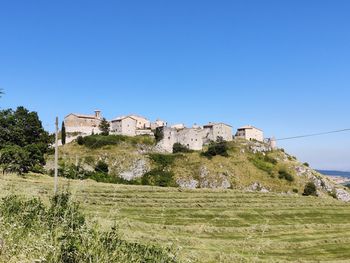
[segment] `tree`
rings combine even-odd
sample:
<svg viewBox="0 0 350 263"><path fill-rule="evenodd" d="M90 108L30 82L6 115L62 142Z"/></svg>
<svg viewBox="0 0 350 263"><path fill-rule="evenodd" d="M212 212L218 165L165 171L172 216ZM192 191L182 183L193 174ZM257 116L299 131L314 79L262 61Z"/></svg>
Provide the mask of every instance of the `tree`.
<svg viewBox="0 0 350 263"><path fill-rule="evenodd" d="M61 131L61 139L62 145L65 145L66 143L66 133L65 124L66 123L62 122Z"/></svg>
<svg viewBox="0 0 350 263"><path fill-rule="evenodd" d="M100 126L99 124L99 128L102 132L101 131L101 135L106 136L110 135L109 134L110 126L110 124L104 117L101 121Z"/></svg>
<svg viewBox="0 0 350 263"><path fill-rule="evenodd" d="M23 107L18 107L15 111L8 109L0 111L0 153L1 151L0 164L5 172L6 171L17 172L21 174L30 171L37 171L39 165L40 167L45 164L44 154L48 152L50 144L53 142L53 138L43 129L42 124L36 112L31 112Z"/></svg>
<svg viewBox="0 0 350 263"><path fill-rule="evenodd" d="M157 127L154 132L154 134L156 141L157 142L161 141L164 137L164 134L163 127Z"/></svg>
<svg viewBox="0 0 350 263"><path fill-rule="evenodd" d="M31 166L30 161L29 153L27 151L20 147L16 145L8 145L10 146L5 146L0 152L0 164L3 170L3 172L15 172L20 174L28 172Z"/></svg>

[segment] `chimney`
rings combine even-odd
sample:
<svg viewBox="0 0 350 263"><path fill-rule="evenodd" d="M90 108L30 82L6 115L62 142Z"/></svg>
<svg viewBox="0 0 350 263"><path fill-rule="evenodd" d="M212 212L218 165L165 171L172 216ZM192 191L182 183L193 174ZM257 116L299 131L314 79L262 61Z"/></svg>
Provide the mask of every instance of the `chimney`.
<svg viewBox="0 0 350 263"><path fill-rule="evenodd" d="M101 119L101 112L102 111L98 110L93 111L95 112L95 116L97 119Z"/></svg>

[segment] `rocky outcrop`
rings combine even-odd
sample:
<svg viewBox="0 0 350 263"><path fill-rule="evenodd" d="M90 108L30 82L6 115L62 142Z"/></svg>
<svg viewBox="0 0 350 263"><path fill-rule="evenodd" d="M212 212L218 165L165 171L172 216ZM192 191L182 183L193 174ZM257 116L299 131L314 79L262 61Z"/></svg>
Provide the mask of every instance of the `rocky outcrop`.
<svg viewBox="0 0 350 263"><path fill-rule="evenodd" d="M271 192L266 188L264 187L258 182L254 182L253 184L249 186L246 190L251 192L256 191L257 191L265 193Z"/></svg>
<svg viewBox="0 0 350 263"><path fill-rule="evenodd" d="M176 182L178 184L180 188L193 189L197 188L199 184L200 183L196 180L191 178L189 179L177 179Z"/></svg>
<svg viewBox="0 0 350 263"><path fill-rule="evenodd" d="M228 179L226 175L222 173L214 174L210 174L209 170L204 166L203 165L200 169L200 179L199 184L200 188L204 188L221 189L227 189L231 187L231 184Z"/></svg>
<svg viewBox="0 0 350 263"><path fill-rule="evenodd" d="M142 177L145 173L149 171L150 168L149 167L147 163L144 159L138 159L134 161L130 169L121 173L120 174L119 176L124 179L128 181L134 180L134 179Z"/></svg>
<svg viewBox="0 0 350 263"><path fill-rule="evenodd" d="M349 192L345 191L347 190L341 189L335 189L335 195L337 199L345 202L350 202L350 196Z"/></svg>

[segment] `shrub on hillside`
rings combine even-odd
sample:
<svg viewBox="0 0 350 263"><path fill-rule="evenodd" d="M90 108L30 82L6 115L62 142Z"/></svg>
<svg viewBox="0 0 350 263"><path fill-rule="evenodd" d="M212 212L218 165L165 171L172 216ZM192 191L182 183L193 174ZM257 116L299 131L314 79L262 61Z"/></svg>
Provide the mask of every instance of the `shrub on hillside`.
<svg viewBox="0 0 350 263"><path fill-rule="evenodd" d="M78 136L77 139L77 143L80 145L84 145L84 137L82 136Z"/></svg>
<svg viewBox="0 0 350 263"><path fill-rule="evenodd" d="M103 161L100 160L100 162L99 160L95 167L95 171L97 172L101 172L107 174L108 174L109 170L108 164Z"/></svg>
<svg viewBox="0 0 350 263"><path fill-rule="evenodd" d="M183 145L180 143L175 143L173 146L173 153L187 153L192 152L189 148L184 145Z"/></svg>
<svg viewBox="0 0 350 263"><path fill-rule="evenodd" d="M255 153L250 156L249 159L254 165L255 167L268 173L273 176L275 172L275 168L278 162L277 161L277 160L265 154L265 155L261 153Z"/></svg>
<svg viewBox="0 0 350 263"><path fill-rule="evenodd" d="M317 190L316 185L312 182L308 182L305 186L303 194L305 196L317 196Z"/></svg>
<svg viewBox="0 0 350 263"><path fill-rule="evenodd" d="M278 175L279 179L284 179L290 182L294 181L294 177L288 172L286 172L288 171L284 169L280 169L278 172Z"/></svg>
<svg viewBox="0 0 350 263"><path fill-rule="evenodd" d="M143 135L132 137L120 135L108 135L104 136L100 135L92 135L80 138L79 139L80 135L77 139L77 143L80 145L84 145L89 148L93 149L97 149L105 146L112 145L118 145L123 142L128 142L134 145L139 144L153 145L154 143L154 139L149 136L145 135Z"/></svg>
<svg viewBox="0 0 350 263"><path fill-rule="evenodd" d="M173 177L175 177L174 176L173 172L169 171L165 171L160 169L154 169L144 174L141 180L142 185L148 185L166 187L176 187L177 185Z"/></svg>
<svg viewBox="0 0 350 263"><path fill-rule="evenodd" d="M176 157L177 156L169 154L151 153L153 154L149 154L150 159L157 164L160 168L164 168L169 166L172 165Z"/></svg>
<svg viewBox="0 0 350 263"><path fill-rule="evenodd" d="M220 138L218 138L218 140L216 142L212 141L209 145L207 151L201 154L206 157L211 158L218 155L226 157L228 157L228 147L227 142Z"/></svg>

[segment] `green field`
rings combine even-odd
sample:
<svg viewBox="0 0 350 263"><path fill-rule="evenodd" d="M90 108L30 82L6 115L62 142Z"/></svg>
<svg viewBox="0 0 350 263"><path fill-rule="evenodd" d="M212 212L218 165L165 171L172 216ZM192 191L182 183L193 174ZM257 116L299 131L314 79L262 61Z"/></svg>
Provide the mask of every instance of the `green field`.
<svg viewBox="0 0 350 263"><path fill-rule="evenodd" d="M141 242L153 242L171 246L178 250L181 259L185 262L281 262L285 261L302 262L306 261L317 262L321 261L350 262L350 205L333 199L290 195L254 193L229 190L181 190L177 188L161 188L157 187L117 185L98 183L89 180L83 181L60 179L60 189L69 188L75 199L79 201L91 221L98 220L105 228L117 220L120 230L126 239ZM47 176L29 176L25 178L13 175L0 176L0 196L12 193L28 196L40 196L46 201L52 192L52 178Z"/></svg>

